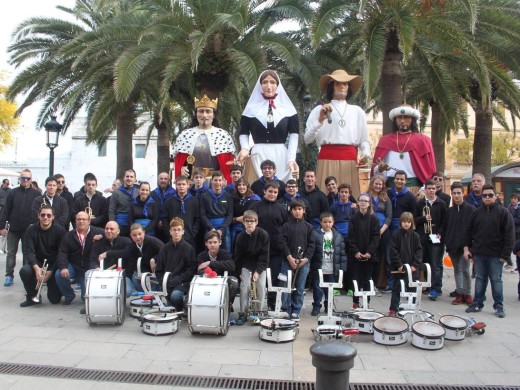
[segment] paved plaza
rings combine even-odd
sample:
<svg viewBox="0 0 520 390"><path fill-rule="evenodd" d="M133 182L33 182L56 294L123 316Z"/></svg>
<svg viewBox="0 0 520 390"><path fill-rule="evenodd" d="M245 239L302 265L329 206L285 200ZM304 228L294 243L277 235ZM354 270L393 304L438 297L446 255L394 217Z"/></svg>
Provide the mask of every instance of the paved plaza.
<svg viewBox="0 0 520 390"><path fill-rule="evenodd" d="M184 375L314 381L315 372L308 349L314 342L311 330L316 324L316 317L310 317L312 294L307 292L305 300L305 310L300 322L300 333L294 343L274 344L258 339L258 327L251 325L231 326L227 336L193 335L188 331L186 322L181 323L180 329L175 335L155 337L143 334L138 320L127 315L123 326L88 326L84 315L80 315L81 303L78 297L71 306L50 305L45 296L43 305L21 308L18 304L25 299L21 281L16 274L14 286L0 288L0 362L48 365L53 366ZM504 288L506 319L499 319L494 316L490 294L483 312L474 314L474 318L487 324L485 334L472 336L458 342L446 340L444 348L436 352L414 348L409 342L400 346L383 346L370 341L354 343L358 353L350 377L352 383L380 383L470 385L501 385L518 386L520 382L520 303L517 299L518 274L505 273ZM0 375L0 389L53 388L93 389L118 388L133 389L131 385L8 375ZM453 306L447 294L454 289L453 271L445 268L443 294L436 303L424 297L423 308L439 317L446 314L464 315L465 305ZM390 295L372 298L371 307L384 314L388 311ZM341 311L352 307L352 298L339 295L336 299L336 308ZM0 255L0 269L5 268L5 255Z"/></svg>

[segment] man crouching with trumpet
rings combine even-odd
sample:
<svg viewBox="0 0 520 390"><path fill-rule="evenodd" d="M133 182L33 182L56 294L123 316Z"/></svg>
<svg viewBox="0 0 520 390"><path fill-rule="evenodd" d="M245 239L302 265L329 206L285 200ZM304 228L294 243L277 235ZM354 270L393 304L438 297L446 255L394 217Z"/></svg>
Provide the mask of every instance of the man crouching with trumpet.
<svg viewBox="0 0 520 390"><path fill-rule="evenodd" d="M23 250L27 263L20 269L19 274L26 291L26 300L20 304L20 308L42 303L41 292L44 283L47 283L47 295L48 299L52 304L56 304L60 302L62 295L57 285L54 277L52 277L61 240L66 233L65 229L60 225L54 223L54 213L51 206L43 204L38 213L38 221L27 228L25 235L25 244Z"/></svg>

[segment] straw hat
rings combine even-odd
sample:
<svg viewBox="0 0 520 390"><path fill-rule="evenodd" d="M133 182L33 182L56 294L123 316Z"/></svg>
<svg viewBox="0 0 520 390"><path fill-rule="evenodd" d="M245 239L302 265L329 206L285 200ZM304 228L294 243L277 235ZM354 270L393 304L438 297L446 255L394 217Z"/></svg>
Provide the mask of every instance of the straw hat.
<svg viewBox="0 0 520 390"><path fill-rule="evenodd" d="M343 82L349 82L349 87L353 93L357 92L360 88L362 83L362 77L358 75L350 75L344 70L340 69L334 71L330 74L325 75L321 77L319 82L321 91L326 93L327 86L330 82L334 81Z"/></svg>
<svg viewBox="0 0 520 390"><path fill-rule="evenodd" d="M420 112L416 109L409 105L402 105L393 109L389 112L389 118L393 121L396 116L408 116L413 117L418 120L420 119Z"/></svg>

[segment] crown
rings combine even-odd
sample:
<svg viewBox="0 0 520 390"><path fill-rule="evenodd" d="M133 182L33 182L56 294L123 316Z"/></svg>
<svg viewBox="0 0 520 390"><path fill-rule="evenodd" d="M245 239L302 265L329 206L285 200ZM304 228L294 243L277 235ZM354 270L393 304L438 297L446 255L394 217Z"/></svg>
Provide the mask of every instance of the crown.
<svg viewBox="0 0 520 390"><path fill-rule="evenodd" d="M218 102L218 98L212 100L205 94L200 100L195 97L194 99L195 107L196 109L202 107L207 107L211 108L215 110L217 109Z"/></svg>

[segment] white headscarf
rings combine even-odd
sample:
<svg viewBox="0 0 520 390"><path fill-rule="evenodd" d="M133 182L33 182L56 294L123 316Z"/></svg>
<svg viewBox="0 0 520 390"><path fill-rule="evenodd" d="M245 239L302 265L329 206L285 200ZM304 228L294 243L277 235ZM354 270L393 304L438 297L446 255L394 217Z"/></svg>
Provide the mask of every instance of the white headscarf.
<svg viewBox="0 0 520 390"><path fill-rule="evenodd" d="M269 104L269 99L265 99L262 94L262 90L260 80L262 76L266 71L263 71L260 75L250 97L250 98L242 114L242 115L247 117L256 118L267 128L267 116ZM281 83L279 75L275 72L278 77L279 83L276 91L277 95L274 101L275 108L272 109L273 114L274 126L276 126L283 118L295 115L297 112L295 108L284 89Z"/></svg>

